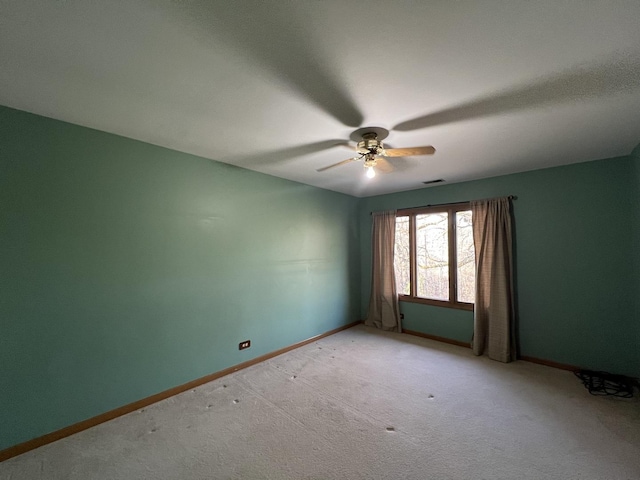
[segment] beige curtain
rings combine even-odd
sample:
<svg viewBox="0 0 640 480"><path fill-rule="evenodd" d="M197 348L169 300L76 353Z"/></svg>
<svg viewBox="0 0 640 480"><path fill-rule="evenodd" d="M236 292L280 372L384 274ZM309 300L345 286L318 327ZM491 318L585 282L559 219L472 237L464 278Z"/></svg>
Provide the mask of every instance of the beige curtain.
<svg viewBox="0 0 640 480"><path fill-rule="evenodd" d="M372 269L371 292L368 315L364 323L370 326L374 326L383 330L401 332L401 325L395 279L394 264L395 230L396 211L373 212L372 243Z"/></svg>
<svg viewBox="0 0 640 480"><path fill-rule="evenodd" d="M487 354L490 358L506 363L516 359L514 324L515 320L514 303L512 243L511 203L508 197L471 202L473 230L476 262L476 293L474 315L473 351L477 355Z"/></svg>

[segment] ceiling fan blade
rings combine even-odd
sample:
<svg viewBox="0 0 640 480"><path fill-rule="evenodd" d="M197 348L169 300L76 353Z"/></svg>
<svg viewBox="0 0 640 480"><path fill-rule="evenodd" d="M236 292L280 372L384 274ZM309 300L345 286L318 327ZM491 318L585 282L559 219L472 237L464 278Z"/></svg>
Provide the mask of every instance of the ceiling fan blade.
<svg viewBox="0 0 640 480"><path fill-rule="evenodd" d="M395 170L394 166L388 161L382 157L378 157L376 160L376 164L375 169L384 174L389 173L390 173Z"/></svg>
<svg viewBox="0 0 640 480"><path fill-rule="evenodd" d="M340 162L324 167L320 168L316 170L318 172L322 172L329 169L336 167L359 160L359 158L350 158L348 159Z"/></svg>
<svg viewBox="0 0 640 480"><path fill-rule="evenodd" d="M430 155L435 153L435 148L431 146L422 146L424 147L401 148L385 149L385 157L402 157L422 155Z"/></svg>

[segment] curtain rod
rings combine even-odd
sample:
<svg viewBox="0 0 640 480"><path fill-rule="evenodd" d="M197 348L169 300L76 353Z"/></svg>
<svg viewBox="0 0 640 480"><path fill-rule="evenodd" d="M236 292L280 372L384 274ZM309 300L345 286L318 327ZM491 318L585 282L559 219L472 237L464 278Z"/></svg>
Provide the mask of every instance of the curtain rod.
<svg viewBox="0 0 640 480"><path fill-rule="evenodd" d="M471 200L456 202L437 204L430 204L422 206L403 208L395 209L398 210L410 210L426 208L434 207L447 206L451 206L469 203L472 201L477 201L490 200L493 198L499 198L501 197L493 197L491 198L487 198L478 200ZM513 195L509 195L506 197L510 200L517 200L517 196ZM371 215L376 212L370 212L370 216Z"/></svg>

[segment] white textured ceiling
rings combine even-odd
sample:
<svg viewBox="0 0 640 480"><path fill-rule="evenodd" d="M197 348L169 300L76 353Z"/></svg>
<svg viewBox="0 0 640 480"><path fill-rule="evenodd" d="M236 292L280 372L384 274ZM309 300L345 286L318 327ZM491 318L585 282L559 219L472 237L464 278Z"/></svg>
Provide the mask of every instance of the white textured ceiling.
<svg viewBox="0 0 640 480"><path fill-rule="evenodd" d="M640 141L640 1L439 1L273 0L175 1L0 0L0 104L117 134L312 185L361 197L423 187L421 182L441 178L449 183L628 154ZM318 173L316 169L351 157L350 151L340 143L348 140L352 131L363 126L381 126L391 131L387 141L391 147L436 146L435 156L394 159L395 172L367 180L360 162Z"/></svg>

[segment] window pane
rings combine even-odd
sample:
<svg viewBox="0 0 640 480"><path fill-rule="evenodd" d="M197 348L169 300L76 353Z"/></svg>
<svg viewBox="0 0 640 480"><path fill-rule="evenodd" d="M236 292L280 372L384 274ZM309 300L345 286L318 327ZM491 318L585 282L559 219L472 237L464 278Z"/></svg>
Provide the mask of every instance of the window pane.
<svg viewBox="0 0 640 480"><path fill-rule="evenodd" d="M456 232L457 254L457 300L463 302L474 303L475 299L475 255L472 228L472 216L471 211L460 211L456 213Z"/></svg>
<svg viewBox="0 0 640 480"><path fill-rule="evenodd" d="M448 212L416 215L417 285L417 297L449 301L449 273L448 268L449 264L448 241Z"/></svg>
<svg viewBox="0 0 640 480"><path fill-rule="evenodd" d="M397 293L401 295L410 295L410 259L409 226L409 216L396 217L395 249L394 252L394 262L396 282Z"/></svg>

